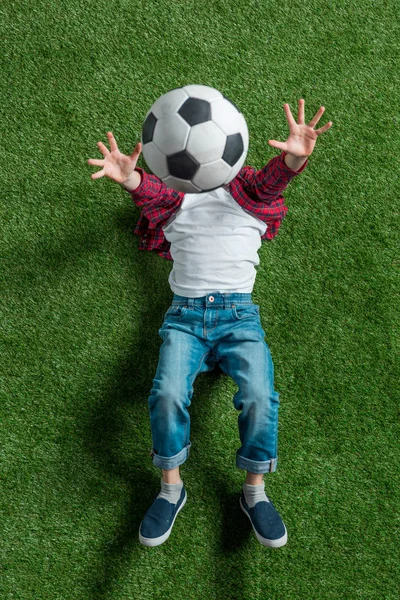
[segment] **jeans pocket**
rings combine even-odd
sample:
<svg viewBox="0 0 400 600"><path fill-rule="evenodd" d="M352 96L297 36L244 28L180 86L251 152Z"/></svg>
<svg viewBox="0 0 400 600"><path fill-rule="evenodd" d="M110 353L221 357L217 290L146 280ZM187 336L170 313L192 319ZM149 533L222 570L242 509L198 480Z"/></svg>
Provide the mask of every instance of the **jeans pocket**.
<svg viewBox="0 0 400 600"><path fill-rule="evenodd" d="M165 319L170 318L179 319L183 317L186 313L188 309L188 306L181 305L177 306L174 305L169 308L165 314Z"/></svg>
<svg viewBox="0 0 400 600"><path fill-rule="evenodd" d="M254 304L252 305L237 305L233 304L231 308L233 320L243 320L249 318L259 317L259 306Z"/></svg>

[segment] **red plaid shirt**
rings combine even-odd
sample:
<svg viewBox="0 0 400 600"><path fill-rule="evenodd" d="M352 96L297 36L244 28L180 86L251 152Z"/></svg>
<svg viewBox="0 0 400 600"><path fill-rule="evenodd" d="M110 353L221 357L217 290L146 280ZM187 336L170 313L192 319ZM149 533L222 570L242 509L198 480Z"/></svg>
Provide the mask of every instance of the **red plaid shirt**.
<svg viewBox="0 0 400 600"><path fill-rule="evenodd" d="M283 152L271 159L263 169L256 171L253 167L247 166L243 167L238 174L229 184L224 187L241 207L259 219L267 224L267 229L261 240L269 240L276 236L282 221L288 211L284 198L281 193L292 179L304 170L309 160L296 172L287 167L283 160L287 153ZM169 188L155 175L147 174L142 168L136 167L142 178L140 185L131 194L132 199L137 206L143 208L134 233L140 237L139 250L153 250L163 257L172 260L170 252L170 243L166 240L162 228L179 208L184 198L185 194Z"/></svg>

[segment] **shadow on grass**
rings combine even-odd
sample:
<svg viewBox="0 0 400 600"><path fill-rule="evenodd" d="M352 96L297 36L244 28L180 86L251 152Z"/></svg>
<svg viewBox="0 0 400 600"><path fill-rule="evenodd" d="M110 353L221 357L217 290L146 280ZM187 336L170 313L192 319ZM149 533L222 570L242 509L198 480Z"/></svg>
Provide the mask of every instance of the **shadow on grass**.
<svg viewBox="0 0 400 600"><path fill-rule="evenodd" d="M172 263L150 252L136 252L132 262L136 288L133 292L134 298L145 298L140 317L142 325L116 370L110 374L108 385L101 396L93 396L90 390L82 390L82 397L76 401L84 407L76 413L76 433L82 437L86 452L100 469L100 482L95 473L88 483L86 492L90 497L99 495L103 480L101 472L127 486L126 503L112 538L106 541L101 549L103 569L86 575L92 581L90 596L93 600L106 600L112 597L116 583L127 576L135 559L143 552L160 552L156 549L145 549L138 541L139 525L160 486L161 471L154 467L150 458L151 436L147 402L156 370L161 339L158 334L165 313L171 302L172 293L167 282ZM194 394L190 408L192 437L200 456L206 457L207 465L212 464L213 468L203 468L201 462L194 464L189 456L187 467L199 477L204 488L213 492L219 504L215 508L215 521L220 529L213 542L213 559L208 566L213 575L213 585L216 597L221 600L244 597L243 572L237 554L246 544L252 533L246 518L239 506L240 487L232 494L229 473L223 472L213 460L207 439L212 422L208 411L215 388L219 385L222 372L218 366L212 372L200 374L194 383ZM74 233L55 241L45 238L32 249L28 244L19 248L22 257L12 282L11 291L17 290L28 282L34 291L42 284L41 271L36 268L38 263L47 274L53 274L56 281L83 256L101 249L103 242L101 233L88 230L83 238ZM139 212L125 207L117 217L116 228L131 240L133 249L137 244L138 238L132 234ZM80 456L71 459L74 470L79 468ZM75 473L71 470L70 477L75 479ZM65 472L67 461L61 467ZM129 445L129 452L122 451Z"/></svg>
<svg viewBox="0 0 400 600"><path fill-rule="evenodd" d="M112 597L114 585L132 568L135 556L144 551L157 553L157 549L145 549L139 544L138 535L139 525L160 487L161 471L154 467L150 458L151 436L147 402L156 370L161 339L158 334L164 315L172 300L172 294L168 282L168 276L172 263L148 252L141 252L132 267L141 289L137 290L138 296L146 299L141 315L142 327L138 327L138 334L119 369L111 378L109 389L93 409L83 429L86 449L105 472L119 478L128 485L130 492L123 515L112 539L103 545L104 572L93 574L92 600L105 600ZM223 522L219 546L216 550L220 558L208 567L214 570L215 597L227 600L243 596L243 581L235 553L246 544L250 534L249 525L239 506L240 489L234 494L227 492L227 474L215 469L202 473L206 487L214 488L220 504L216 508ZM191 419L191 432L201 455L210 457L210 449L202 445L202 432L209 424L207 417L208 397L217 384L222 373L218 366L212 372L200 374L194 383L195 391L190 409ZM128 427L123 417L128 411L131 423L138 425L132 431L132 445L128 454L121 452L120 437L125 436ZM130 233L137 220L124 213L117 226ZM221 579L221 569L225 575ZM143 431L145 422L147 429Z"/></svg>

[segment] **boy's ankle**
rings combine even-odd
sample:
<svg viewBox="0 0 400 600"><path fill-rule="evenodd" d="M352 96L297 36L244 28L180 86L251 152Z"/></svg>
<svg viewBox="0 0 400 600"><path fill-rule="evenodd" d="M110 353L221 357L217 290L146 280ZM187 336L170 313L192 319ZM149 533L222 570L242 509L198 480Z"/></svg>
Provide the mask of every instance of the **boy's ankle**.
<svg viewBox="0 0 400 600"><path fill-rule="evenodd" d="M180 475L179 468L180 467L169 470L162 470L162 480L166 483L173 484L182 483L182 481Z"/></svg>
<svg viewBox="0 0 400 600"><path fill-rule="evenodd" d="M173 480L167 480L163 477L162 476L162 480L164 483L173 484L179 484L183 483L183 482L180 477L177 478L173 478Z"/></svg>

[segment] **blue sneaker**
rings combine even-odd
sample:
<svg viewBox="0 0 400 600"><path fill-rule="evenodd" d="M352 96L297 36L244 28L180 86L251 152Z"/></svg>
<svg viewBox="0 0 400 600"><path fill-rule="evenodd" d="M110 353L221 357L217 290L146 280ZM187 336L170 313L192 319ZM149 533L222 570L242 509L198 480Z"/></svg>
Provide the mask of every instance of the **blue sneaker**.
<svg viewBox="0 0 400 600"><path fill-rule="evenodd" d="M240 505L242 510L248 517L251 523L256 536L258 540L262 545L274 548L281 547L287 543L287 533L286 528L278 512L271 501L261 501L255 504L254 508L250 508L246 502L243 490L240 499Z"/></svg>
<svg viewBox="0 0 400 600"><path fill-rule="evenodd" d="M141 544L152 547L160 545L166 541L170 535L176 518L179 512L186 503L187 497L185 488L183 486L180 498L176 504L172 504L163 498L156 498L151 506L146 513L141 523L139 530L139 540Z"/></svg>

